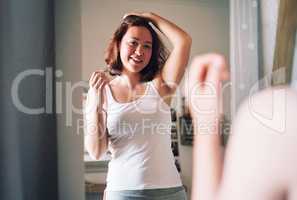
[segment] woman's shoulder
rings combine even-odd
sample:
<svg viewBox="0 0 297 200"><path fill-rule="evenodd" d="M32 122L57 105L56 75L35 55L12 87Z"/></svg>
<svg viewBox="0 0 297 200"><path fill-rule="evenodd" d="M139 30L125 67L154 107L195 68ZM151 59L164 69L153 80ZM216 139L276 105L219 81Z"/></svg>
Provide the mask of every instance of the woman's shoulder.
<svg viewBox="0 0 297 200"><path fill-rule="evenodd" d="M109 82L109 85L113 87L117 85L118 81L118 78L117 77L113 77Z"/></svg>

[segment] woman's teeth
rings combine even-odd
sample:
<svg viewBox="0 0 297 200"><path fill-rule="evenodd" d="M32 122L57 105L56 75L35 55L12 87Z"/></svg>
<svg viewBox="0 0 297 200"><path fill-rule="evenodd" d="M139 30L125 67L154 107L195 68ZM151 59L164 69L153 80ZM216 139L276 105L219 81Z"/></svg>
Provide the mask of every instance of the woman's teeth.
<svg viewBox="0 0 297 200"><path fill-rule="evenodd" d="M139 59L131 57L132 60L137 63L141 63L142 61L143 60Z"/></svg>

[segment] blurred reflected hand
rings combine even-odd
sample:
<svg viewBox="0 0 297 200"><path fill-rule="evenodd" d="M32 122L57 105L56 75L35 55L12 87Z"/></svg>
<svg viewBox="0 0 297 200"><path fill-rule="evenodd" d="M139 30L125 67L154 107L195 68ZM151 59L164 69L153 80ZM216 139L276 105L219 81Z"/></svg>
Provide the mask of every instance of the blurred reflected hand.
<svg viewBox="0 0 297 200"><path fill-rule="evenodd" d="M221 81L229 79L229 73L227 69L227 65L224 57L218 54L206 54L199 56L195 57L189 68L189 74L186 78L185 87L185 93L187 105L189 106L190 112L193 119L203 120L207 121L211 120L218 119L220 110L219 105L221 105L221 93Z"/></svg>

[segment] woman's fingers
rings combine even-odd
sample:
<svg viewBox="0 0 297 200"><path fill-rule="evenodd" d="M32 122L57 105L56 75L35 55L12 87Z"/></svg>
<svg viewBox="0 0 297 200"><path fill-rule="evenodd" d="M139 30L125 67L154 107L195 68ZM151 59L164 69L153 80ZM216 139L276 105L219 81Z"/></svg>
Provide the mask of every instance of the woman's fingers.
<svg viewBox="0 0 297 200"><path fill-rule="evenodd" d="M219 97L220 93L221 81L228 79L229 75L226 62L223 56L216 54L208 54L199 56L194 59L189 69L189 77L186 83L186 95L188 103L191 109L195 114L200 113L201 109L209 108L214 107Z"/></svg>
<svg viewBox="0 0 297 200"><path fill-rule="evenodd" d="M223 70L223 72L221 74L221 80L229 80L230 79L230 75L228 70L226 66Z"/></svg>
<svg viewBox="0 0 297 200"><path fill-rule="evenodd" d="M102 81L102 83L101 81L99 85L98 83L98 87L97 90L99 92L100 91L101 92L107 83L107 81Z"/></svg>
<svg viewBox="0 0 297 200"><path fill-rule="evenodd" d="M100 85L103 80L108 82L108 80L105 74L103 74L105 73L101 71L97 71L93 73L91 77L89 82L89 86L94 88L97 89L98 89Z"/></svg>
<svg viewBox="0 0 297 200"><path fill-rule="evenodd" d="M199 82L216 82L220 81L225 80L229 77L229 74L227 69L227 65L224 57L218 54L207 54L207 55L199 57L197 57L194 61L192 65L192 69L193 76L197 77L196 81L194 78L192 81Z"/></svg>
<svg viewBox="0 0 297 200"><path fill-rule="evenodd" d="M102 86L103 82L104 83L108 81L104 78L102 77L99 77L97 81L97 83L96 81L94 88L95 86L96 90L100 90L98 89L102 90L103 89Z"/></svg>
<svg viewBox="0 0 297 200"><path fill-rule="evenodd" d="M97 106L102 106L104 92L103 91L105 85L109 83L109 80L105 74L101 71L96 71L94 72L93 72L89 81L89 84L90 88L88 92L87 102L89 107L88 108L92 110Z"/></svg>
<svg viewBox="0 0 297 200"><path fill-rule="evenodd" d="M128 12L130 13L126 13L123 17L122 19L124 19L129 16L131 15L142 16L142 13L138 12Z"/></svg>
<svg viewBox="0 0 297 200"><path fill-rule="evenodd" d="M91 75L90 80L89 78L89 83L93 82L93 79L96 73L94 71Z"/></svg>
<svg viewBox="0 0 297 200"><path fill-rule="evenodd" d="M93 87L96 89L98 89L100 84L101 84L102 81L101 80L103 79L99 78L100 79L95 82Z"/></svg>

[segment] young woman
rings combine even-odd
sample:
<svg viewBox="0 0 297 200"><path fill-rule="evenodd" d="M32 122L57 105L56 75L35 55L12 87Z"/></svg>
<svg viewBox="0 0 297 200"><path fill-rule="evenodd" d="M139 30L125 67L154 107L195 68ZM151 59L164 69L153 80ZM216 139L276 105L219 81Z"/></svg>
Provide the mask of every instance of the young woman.
<svg viewBox="0 0 297 200"><path fill-rule="evenodd" d="M195 135L193 153L194 160L193 171L192 198L194 200L293 200L297 199L297 160L295 155L297 152L296 148L297 142L297 125L295 121L297 110L297 92L290 88L282 86L278 87L270 88L253 95L252 98L242 104L234 121L232 127L232 134L229 140L224 160L223 157L218 127L220 86L220 81L225 80L228 76L226 64L222 56L214 54L208 54L196 57L190 67L187 91L189 105L194 124L194 129ZM209 98L205 102L205 95L213 98Z"/></svg>
<svg viewBox="0 0 297 200"><path fill-rule="evenodd" d="M100 70L93 73L89 82L90 88L88 94L89 105L95 105L95 109L91 109L86 113L87 125L87 134L85 138L86 149L96 160L108 148L112 155L108 170L106 196L107 200L159 199L184 200L186 196L181 180L174 163L170 140L171 124L170 105L172 97L183 76L189 57L191 45L191 37L184 31L173 23L153 13L130 13L125 15L119 27L115 32L107 49L105 60L111 73L117 76L110 82ZM168 38L173 48L167 57L166 49L159 38L153 26L158 29Z"/></svg>

